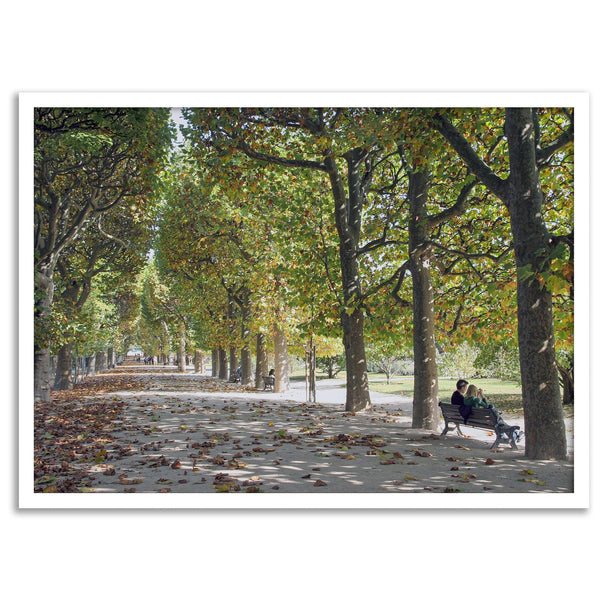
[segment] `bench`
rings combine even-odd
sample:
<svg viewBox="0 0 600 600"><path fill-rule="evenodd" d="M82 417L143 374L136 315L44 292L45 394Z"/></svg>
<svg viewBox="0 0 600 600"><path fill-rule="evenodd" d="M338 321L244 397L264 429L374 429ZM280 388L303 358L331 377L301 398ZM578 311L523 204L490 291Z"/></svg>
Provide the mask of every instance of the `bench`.
<svg viewBox="0 0 600 600"><path fill-rule="evenodd" d="M497 414L491 408L480 408L472 407L465 423L465 419L460 412L460 406L441 402L439 404L445 423L445 428L439 437L444 437L449 430L449 423L455 423L458 435L463 436L460 427L464 425L480 429L489 430L496 433L496 439L492 445L491 449L495 449L501 443L509 443L512 449L518 449L516 442L512 434L513 431L519 429L519 426L509 427L505 424L499 425Z"/></svg>
<svg viewBox="0 0 600 600"><path fill-rule="evenodd" d="M263 391L270 390L274 391L275 377L273 376L263 376L264 387Z"/></svg>

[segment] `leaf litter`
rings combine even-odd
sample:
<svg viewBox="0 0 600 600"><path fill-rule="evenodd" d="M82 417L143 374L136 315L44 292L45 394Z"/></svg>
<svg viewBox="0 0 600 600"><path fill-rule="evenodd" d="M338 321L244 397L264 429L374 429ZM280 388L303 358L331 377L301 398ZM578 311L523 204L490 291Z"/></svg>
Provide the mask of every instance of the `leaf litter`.
<svg viewBox="0 0 600 600"><path fill-rule="evenodd" d="M34 404L34 491L44 493L101 492L197 492L238 493L338 491L409 491L424 492L523 491L523 483L534 484L535 489L546 488L548 483L530 469L514 468L497 488L489 487L490 479L472 471L484 464L487 472L499 472L507 457L500 459L452 456L451 447L471 453L472 448L456 444L440 445L438 434L414 435L414 430L400 428L394 419L400 414L396 408L388 412L394 418L374 420L370 414L349 414L336 405L305 404L277 399L271 400L235 384L206 378L162 374L143 377L133 369L90 378L72 391L52 393L51 402ZM456 473L460 467L452 467L453 474L442 468L440 460L469 466L466 472ZM382 469L376 488L366 488L377 469ZM426 479L415 470L425 465L435 469ZM321 479L311 479L310 471L322 471ZM408 454L417 460L405 460Z"/></svg>

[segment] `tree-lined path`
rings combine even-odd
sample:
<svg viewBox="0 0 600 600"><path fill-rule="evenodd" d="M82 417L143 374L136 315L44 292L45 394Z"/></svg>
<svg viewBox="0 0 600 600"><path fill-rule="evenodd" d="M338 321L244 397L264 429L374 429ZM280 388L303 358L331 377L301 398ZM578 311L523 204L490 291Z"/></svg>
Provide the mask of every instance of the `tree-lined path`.
<svg viewBox="0 0 600 600"><path fill-rule="evenodd" d="M574 159L575 113L573 107L488 108L360 107L189 107L176 111L184 124L177 133L169 108L39 108L34 109L34 375L37 491L187 491L241 488L253 491L355 490L444 491L462 476L468 491L569 490L571 432L565 425L565 406L574 404ZM450 440L440 440L439 377L494 377L516 382L526 435L521 458L470 457L479 466L475 478L443 468L462 459ZM380 373L404 372L413 376L412 397L398 405L383 402L370 385ZM344 373L343 385L322 393L317 370ZM307 392L294 389L291 371L305 364ZM276 394L262 394L263 379L272 369ZM421 463L435 465L438 474L413 475ZM556 461L557 486L546 469L547 461ZM508 478L486 482L486 468ZM518 469L521 460L538 461L539 467ZM300 406L317 392L318 405ZM472 444L483 451L485 443L474 434ZM134 348L141 360L128 363ZM524 482L512 477L523 470Z"/></svg>
<svg viewBox="0 0 600 600"><path fill-rule="evenodd" d="M411 428L411 400L399 397L373 394L373 411L356 415L345 412L343 383L318 382L318 403L305 403L303 384L298 384L285 394L250 390L189 371L183 374L170 367L149 367L136 363L90 378L72 392L54 392L52 402L36 405L35 466L35 487L38 492L143 493L284 493L369 492L474 493L573 492L573 461L527 461L522 450L489 451L493 438L475 430L468 439L450 435L442 440L431 432ZM572 444L572 422L566 422Z"/></svg>

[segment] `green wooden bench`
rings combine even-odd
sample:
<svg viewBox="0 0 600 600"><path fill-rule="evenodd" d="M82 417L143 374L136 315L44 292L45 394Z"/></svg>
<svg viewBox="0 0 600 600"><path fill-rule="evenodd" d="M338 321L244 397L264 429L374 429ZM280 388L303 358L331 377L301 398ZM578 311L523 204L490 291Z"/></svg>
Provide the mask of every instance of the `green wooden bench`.
<svg viewBox="0 0 600 600"><path fill-rule="evenodd" d="M449 432L449 423L454 423L459 435L464 435L461 430L461 426L467 426L479 429L489 430L496 433L496 439L490 449L495 449L501 443L505 443L510 444L511 448L516 450L518 448L514 433L521 428L518 426L508 426L505 424L499 424L497 414L489 408L480 408L472 407L471 412L467 417L466 422L460 411L460 406L441 402L439 404L445 423L445 428L441 434L441 438Z"/></svg>

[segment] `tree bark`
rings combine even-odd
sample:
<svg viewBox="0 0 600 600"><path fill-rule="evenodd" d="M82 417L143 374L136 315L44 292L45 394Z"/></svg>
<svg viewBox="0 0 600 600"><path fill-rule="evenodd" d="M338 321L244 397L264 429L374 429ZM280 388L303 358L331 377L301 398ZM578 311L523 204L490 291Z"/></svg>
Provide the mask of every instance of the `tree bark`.
<svg viewBox="0 0 600 600"><path fill-rule="evenodd" d="M229 352L229 368L230 376L233 376L235 372L239 366L239 356L237 347L230 347Z"/></svg>
<svg viewBox="0 0 600 600"><path fill-rule="evenodd" d="M34 351L34 400L39 401L46 401L50 400L51 380L51 372L49 340L44 338L44 334L47 329L47 321L50 317L50 313L54 294L54 262L47 266L36 270L35 275L35 299L34 310L35 328Z"/></svg>
<svg viewBox="0 0 600 600"><path fill-rule="evenodd" d="M573 370L558 365L558 368L563 389L563 393L562 398L563 405L574 405L574 383Z"/></svg>
<svg viewBox="0 0 600 600"><path fill-rule="evenodd" d="M218 349L213 349L211 352L212 359L211 360L211 371L212 377L216 378L219 376L220 366L220 354Z"/></svg>
<svg viewBox="0 0 600 600"><path fill-rule="evenodd" d="M252 317L251 302L251 296L248 290L245 289L241 297L242 301L241 308L241 331L242 347L241 351L242 363L242 376L241 383L244 385L250 385L252 382L252 356L250 344L251 344L251 335L250 326Z"/></svg>
<svg viewBox="0 0 600 600"><path fill-rule="evenodd" d="M268 358L266 344L266 336L262 333L258 333L256 337L256 359L255 382L255 387L260 390L263 386L263 376L267 376L269 371L268 364Z"/></svg>
<svg viewBox="0 0 600 600"><path fill-rule="evenodd" d="M316 402L316 348L313 341L312 335L309 342L305 350L306 380L306 398L307 402ZM332 366L329 367L330 379L332 372Z"/></svg>
<svg viewBox="0 0 600 600"><path fill-rule="evenodd" d="M107 365L106 356L106 352L102 351L101 351L97 353L96 354L96 373L101 373L105 371L106 371L106 363Z"/></svg>
<svg viewBox="0 0 600 600"><path fill-rule="evenodd" d="M428 240L427 209L429 178L427 171L418 171L409 175L409 188L408 193L410 209L409 238L410 268L412 279L413 301L413 342L415 367L412 427L421 429L436 430L439 424L438 389L438 373L436 360L434 294L431 273L432 248L421 250Z"/></svg>
<svg viewBox="0 0 600 600"><path fill-rule="evenodd" d="M204 359L203 354L200 350L196 349L194 355L194 367L195 373L204 373Z"/></svg>
<svg viewBox="0 0 600 600"><path fill-rule="evenodd" d="M86 376L91 376L95 375L96 371L96 355L94 354L87 357L86 358Z"/></svg>
<svg viewBox="0 0 600 600"><path fill-rule="evenodd" d="M72 344L68 343L63 345L59 351L57 359L56 374L55 376L53 390L69 390L73 389L74 382L72 365L73 361Z"/></svg>
<svg viewBox="0 0 600 600"><path fill-rule="evenodd" d="M286 392L289 388L289 362L286 336L284 331L279 325L275 325L274 332L275 368L275 382L274 391L280 393Z"/></svg>
<svg viewBox="0 0 600 600"><path fill-rule="evenodd" d="M340 243L339 248L341 267L343 294L345 307L342 307L341 320L346 358L347 381L345 410L349 412L356 412L371 408L371 403L368 383L362 305L362 295L359 271L358 254L365 187L358 171L365 158L365 153L359 148L345 154L348 165L348 196L346 196L343 182L337 166L333 158L329 156L325 161L335 201L335 221Z"/></svg>
<svg viewBox="0 0 600 600"><path fill-rule="evenodd" d="M185 334L186 332L185 325L181 324L179 328L179 333L178 356L178 371L184 373L186 369L186 338Z"/></svg>
<svg viewBox="0 0 600 600"><path fill-rule="evenodd" d="M228 370L228 366L227 351L223 348L219 348L219 379L224 380L228 380L229 376Z"/></svg>
<svg viewBox="0 0 600 600"><path fill-rule="evenodd" d="M518 333L526 439L526 457L537 459L565 459L567 454L566 438L555 352L552 295L546 288L538 275L550 247L550 236L543 219L543 196L536 159L536 147L532 109L506 109L506 134L508 139L510 162L509 186L506 201L510 215L517 269L526 269L534 274L530 277L519 276L517 284L518 316Z"/></svg>

